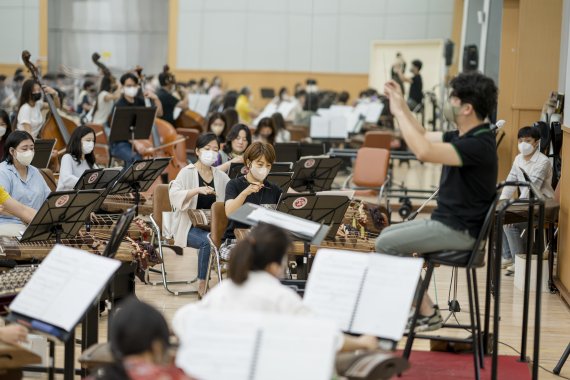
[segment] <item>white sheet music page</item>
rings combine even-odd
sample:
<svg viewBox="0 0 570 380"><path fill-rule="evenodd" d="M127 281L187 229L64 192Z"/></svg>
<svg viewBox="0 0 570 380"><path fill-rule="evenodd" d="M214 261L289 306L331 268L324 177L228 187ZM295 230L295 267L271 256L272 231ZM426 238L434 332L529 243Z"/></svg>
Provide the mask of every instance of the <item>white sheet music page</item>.
<svg viewBox="0 0 570 380"><path fill-rule="evenodd" d="M423 259L399 257L387 255L370 253L368 257L368 273L361 294L351 332L367 334L398 341L402 338L423 263Z"/></svg>
<svg viewBox="0 0 570 380"><path fill-rule="evenodd" d="M251 212L248 217L249 220L257 222L262 222L274 225L304 236L315 236L320 227L319 223L306 220L280 212L266 209L267 208L260 207Z"/></svg>
<svg viewBox="0 0 570 380"><path fill-rule="evenodd" d="M27 316L61 328L70 332L75 326L114 273L121 265L120 261L100 256L77 249L56 244L52 250L33 275L30 280L10 305L11 311Z"/></svg>
<svg viewBox="0 0 570 380"><path fill-rule="evenodd" d="M334 320L339 328L344 331L348 330L355 307L363 276L368 263L368 254L359 253L341 250L321 249L317 252L307 283L303 302L319 316Z"/></svg>

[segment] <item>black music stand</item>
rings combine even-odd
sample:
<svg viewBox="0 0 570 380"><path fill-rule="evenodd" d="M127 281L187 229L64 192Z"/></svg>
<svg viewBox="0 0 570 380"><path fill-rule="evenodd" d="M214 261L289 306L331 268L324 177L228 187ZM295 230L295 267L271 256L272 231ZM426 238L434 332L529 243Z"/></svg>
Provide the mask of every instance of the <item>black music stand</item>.
<svg viewBox="0 0 570 380"><path fill-rule="evenodd" d="M325 154L326 152L325 144L323 143L300 143L299 150L299 158L309 156L317 156Z"/></svg>
<svg viewBox="0 0 570 380"><path fill-rule="evenodd" d="M32 160L31 165L39 169L48 167L51 156L56 140L53 139L45 140L38 139L34 141L34 152L35 150L34 156Z"/></svg>
<svg viewBox="0 0 570 380"><path fill-rule="evenodd" d="M153 159L148 159L138 160L121 173L119 177L105 196L110 195L134 193L135 212L138 216L138 205L140 201L140 193L148 190L154 182L162 173L169 163L172 158L157 158ZM103 202L104 197L100 202L99 205Z"/></svg>
<svg viewBox="0 0 570 380"><path fill-rule="evenodd" d="M300 155L300 146L299 142L288 142L284 143L276 143L274 147L276 153L276 157L278 161L287 162L295 162L299 159ZM318 153L321 154L323 153Z"/></svg>
<svg viewBox="0 0 570 380"><path fill-rule="evenodd" d="M320 191L325 191L330 190L333 182L343 162L340 158L318 157L306 157L296 162L293 169L294 173L292 179L290 187L299 192L305 192L314 193Z"/></svg>
<svg viewBox="0 0 570 380"><path fill-rule="evenodd" d="M112 116L110 125L111 129L109 140L111 143L121 141L125 141L139 139L148 139L151 133L155 118L156 112L156 107L132 107L115 107Z"/></svg>
<svg viewBox="0 0 570 380"><path fill-rule="evenodd" d="M326 237L328 239L334 239L339 228L342 222L347 209L350 203L350 199L346 196L338 195L318 195L307 193L300 193L296 194L291 193L287 194L283 194L277 207L277 210L300 218L331 226Z"/></svg>
<svg viewBox="0 0 570 380"><path fill-rule="evenodd" d="M59 245L62 238L74 238L83 226L85 221L93 210L97 200L99 199L103 191L101 190L84 190L82 191L72 191L52 192L48 197L24 232L20 240L22 242L46 241L54 238Z"/></svg>
<svg viewBox="0 0 570 380"><path fill-rule="evenodd" d="M286 194L290 186L293 173L294 172L278 172L274 173L270 172L267 177L267 181L276 185L282 190L282 194Z"/></svg>
<svg viewBox="0 0 570 380"><path fill-rule="evenodd" d="M77 182L74 188L76 190L101 189L105 189L120 175L120 170L116 169L102 168L97 169L91 169L84 171L84 172Z"/></svg>
<svg viewBox="0 0 570 380"><path fill-rule="evenodd" d="M241 176L245 175L247 173L247 169L243 163L231 163L228 175L230 179L234 179Z"/></svg>

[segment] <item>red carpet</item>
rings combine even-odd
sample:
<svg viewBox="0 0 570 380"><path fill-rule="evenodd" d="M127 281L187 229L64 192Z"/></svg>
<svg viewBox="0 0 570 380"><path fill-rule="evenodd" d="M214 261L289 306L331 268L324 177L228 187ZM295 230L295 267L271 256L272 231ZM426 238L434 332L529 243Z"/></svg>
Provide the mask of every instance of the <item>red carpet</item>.
<svg viewBox="0 0 570 380"><path fill-rule="evenodd" d="M451 379L455 380L474 379L474 371L473 358L471 353L458 354L450 353L422 351L413 351L410 358L411 367L398 379L413 380L417 379L428 380L442 380ZM499 356L498 379L511 379L522 380L531 379L531 373L528 364L517 362L518 356ZM491 379L491 357L485 357L485 368L481 370L481 379Z"/></svg>

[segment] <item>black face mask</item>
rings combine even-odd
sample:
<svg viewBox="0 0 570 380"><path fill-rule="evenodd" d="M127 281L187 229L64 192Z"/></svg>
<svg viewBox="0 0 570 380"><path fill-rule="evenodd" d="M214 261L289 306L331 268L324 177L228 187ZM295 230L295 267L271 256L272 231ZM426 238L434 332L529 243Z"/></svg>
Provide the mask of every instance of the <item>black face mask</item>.
<svg viewBox="0 0 570 380"><path fill-rule="evenodd" d="M31 98L34 102L41 100L42 96L42 94L40 93L32 93Z"/></svg>

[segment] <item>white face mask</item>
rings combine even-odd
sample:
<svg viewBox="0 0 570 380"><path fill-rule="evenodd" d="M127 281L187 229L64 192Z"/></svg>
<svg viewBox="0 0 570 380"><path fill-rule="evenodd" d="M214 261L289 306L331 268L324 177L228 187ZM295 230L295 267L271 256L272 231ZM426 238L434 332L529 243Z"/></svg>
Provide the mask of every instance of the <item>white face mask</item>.
<svg viewBox="0 0 570 380"><path fill-rule="evenodd" d="M25 166L29 166L31 163L34 157L34 151L30 150L22 152L20 152L16 151L15 159L21 164Z"/></svg>
<svg viewBox="0 0 570 380"><path fill-rule="evenodd" d="M257 181L263 182L267 176L269 172L269 169L265 167L259 168L255 166L251 166L250 168L250 172Z"/></svg>
<svg viewBox="0 0 570 380"><path fill-rule="evenodd" d="M129 97L136 97L136 96L138 92L138 87L124 87L123 90L124 94Z"/></svg>
<svg viewBox="0 0 570 380"><path fill-rule="evenodd" d="M222 133L224 129L224 126L214 125L212 125L211 128L212 132L217 136L220 136Z"/></svg>
<svg viewBox="0 0 570 380"><path fill-rule="evenodd" d="M6 131L6 127L0 127L0 137L3 137L5 135Z"/></svg>
<svg viewBox="0 0 570 380"><path fill-rule="evenodd" d="M218 156L217 152L216 152L212 150L201 150L199 158L200 158L200 162L206 166L212 166L217 160Z"/></svg>
<svg viewBox="0 0 570 380"><path fill-rule="evenodd" d="M535 148L533 145L527 142L522 142L518 144L518 148L519 152L525 156L532 154L534 152Z"/></svg>
<svg viewBox="0 0 570 380"><path fill-rule="evenodd" d="M92 141L82 141L82 153L85 154L89 154L93 151L94 147L94 142Z"/></svg>

